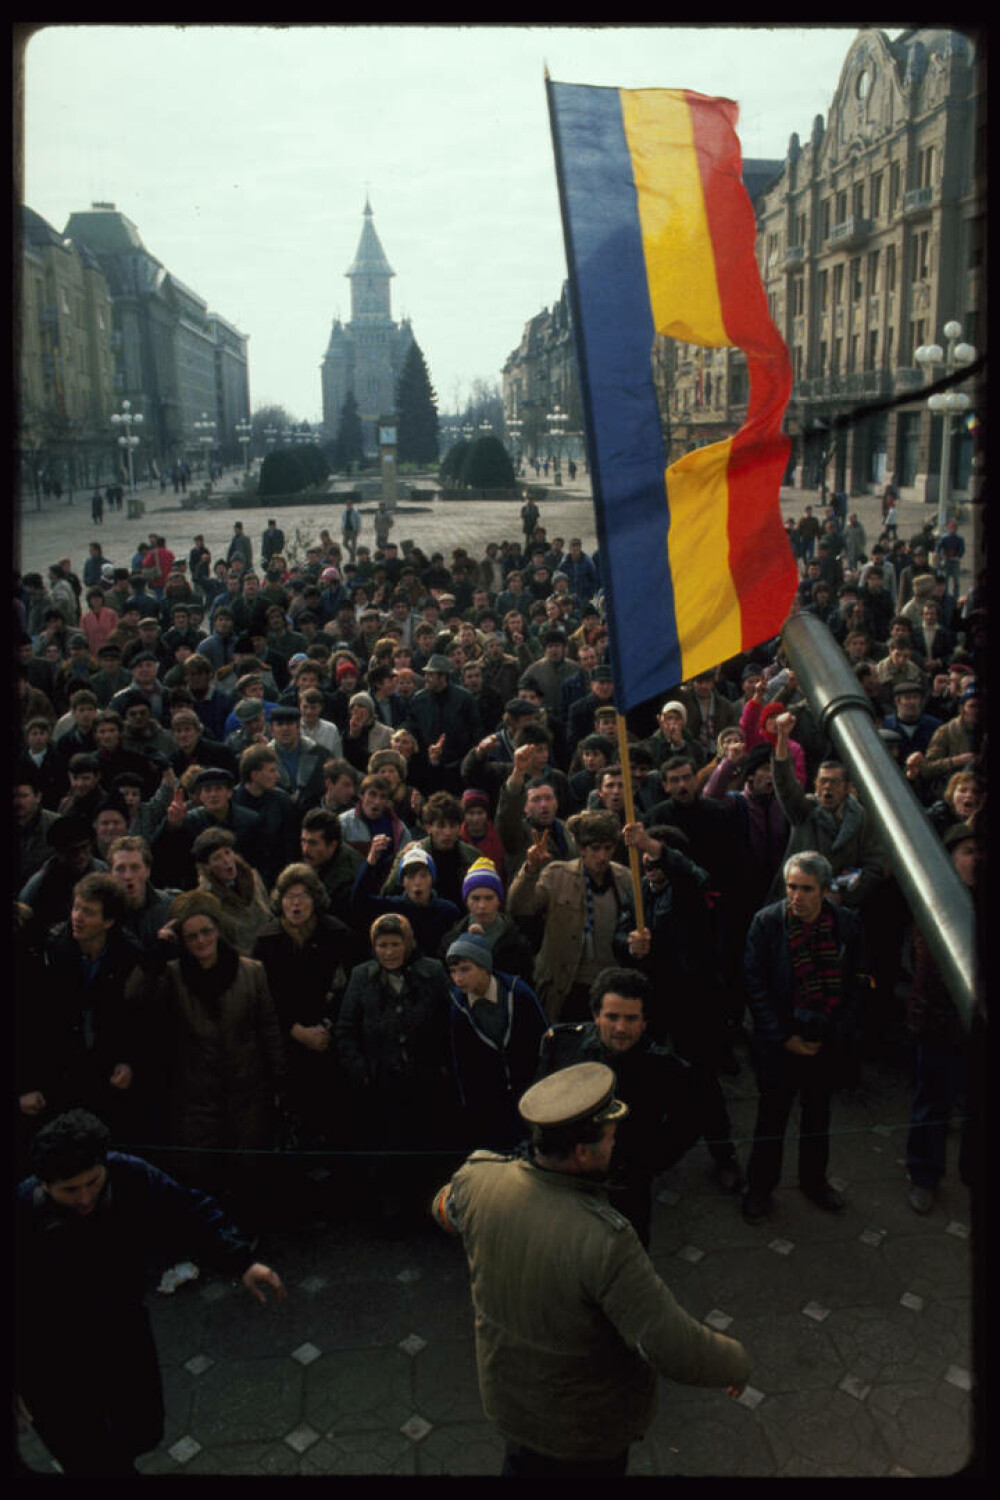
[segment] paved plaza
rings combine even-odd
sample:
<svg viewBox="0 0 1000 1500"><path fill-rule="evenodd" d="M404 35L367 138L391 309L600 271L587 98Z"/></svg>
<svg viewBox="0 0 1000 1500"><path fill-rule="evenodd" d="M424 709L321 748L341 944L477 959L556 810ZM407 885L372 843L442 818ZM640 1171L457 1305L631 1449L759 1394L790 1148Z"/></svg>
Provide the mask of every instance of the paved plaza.
<svg viewBox="0 0 1000 1500"><path fill-rule="evenodd" d="M77 491L73 505L49 499L36 511L33 496L21 502L20 571L42 571L68 552L79 573L90 541L100 539L105 555L118 565L127 566L138 544L157 528L177 556L186 556L195 534L202 534L214 560L225 555L236 519L242 519L258 556L259 540L271 512L254 502L252 508L184 510L170 487L163 494L157 486L137 490L145 509L141 519L127 520L125 513L106 513L103 526L91 524L89 492ZM438 498L414 506L407 498L408 482L400 482L401 501L391 539L398 542L410 539L428 555L438 549L448 556L455 545L464 545L472 556L480 556L487 542L506 538L521 541L520 501L445 501ZM580 536L585 551L597 547L597 535L589 478L579 471L574 482L557 489L550 483L539 507L549 536ZM335 503L283 507L275 513L290 546L301 531L303 541L315 539L324 526L339 540L342 505ZM936 521L936 507L911 501L900 501L899 535L915 534L928 519ZM850 509L857 512L870 541L879 534L882 502L875 496L851 497ZM808 504L819 514L819 493L785 488L780 492L783 517L799 518ZM372 501L363 502L361 542L373 547ZM968 542L963 586L972 580L972 522L961 523ZM236 477L228 474L217 491L221 497L232 493Z"/></svg>
<svg viewBox="0 0 1000 1500"><path fill-rule="evenodd" d="M793 1187L794 1149L790 1142L773 1218L754 1227L744 1224L736 1198L723 1196L708 1177L709 1153L700 1146L658 1181L651 1248L655 1267L688 1312L746 1344L751 1380L742 1398L661 1382L658 1415L645 1441L632 1449L631 1474L808 1477L924 1477L956 1474L972 1457L973 1386L970 1202L956 1175L957 1130L950 1139L949 1171L932 1214L920 1219L906 1205L903 1153L910 1098L905 1058L866 1066L858 1089L835 1100L831 1176L848 1201L836 1217L816 1209ZM480 1411L467 1272L461 1246L427 1222L400 1238L386 1238L359 1216L336 1163L316 1161L294 1228L265 1232L257 1254L277 1268L288 1286L288 1301L259 1308L241 1287L208 1272L170 1296L149 1297L164 1370L168 1422L164 1442L139 1464L145 1474L497 1475L503 1446ZM756 1091L745 1055L740 1076L722 1080L744 1161L755 1110ZM29 1463L44 1469L52 1462L32 1434L21 1446Z"/></svg>
<svg viewBox="0 0 1000 1500"><path fill-rule="evenodd" d="M724 1197L708 1178L709 1153L698 1147L658 1182L651 1251L656 1268L689 1313L743 1340L751 1360L750 1384L741 1399L661 1382L659 1414L645 1441L632 1450L631 1474L810 1477L923 1477L956 1474L973 1456L974 1393L972 1225L969 1197L956 1176L957 1129L950 1138L949 1171L933 1213L920 1219L906 1205L904 1147L910 1100L908 1052L865 1065L858 1089L835 1100L831 1177L848 1201L839 1217L820 1212L795 1190L793 1144L772 1220L745 1225L736 1199ZM461 1248L427 1222L402 1238L388 1239L365 1220L343 1185L342 1164L316 1160L294 1224L267 1231L257 1253L280 1271L290 1292L287 1303L259 1308L241 1288L208 1272L173 1295L149 1297L166 1380L167 1430L161 1447L139 1463L146 1474L497 1475L503 1444L483 1417L477 1390L467 1272ZM109 558L126 564L139 540L155 527L180 556L200 531L215 557L226 548L238 510L182 511L173 494L145 491L146 515L138 521L110 515L102 529L91 527L88 495L22 512L21 568L37 570L67 552L79 570L91 539L99 535ZM411 538L427 552L463 543L474 556L488 540L519 536L518 503L434 502L419 510L401 509L393 538ZM586 481L541 502L548 534L580 535L586 548L597 540ZM744 1162L757 1094L744 1050L741 1073L723 1081ZM339 507L303 506L278 512L285 533L339 531ZM32 1466L51 1472L51 1461L32 1433L21 1446ZM900 534L918 529L933 508L903 505ZM796 517L819 497L785 490L781 509ZM878 500L851 501L870 533L878 526ZM241 515L256 547L268 513L255 509Z"/></svg>

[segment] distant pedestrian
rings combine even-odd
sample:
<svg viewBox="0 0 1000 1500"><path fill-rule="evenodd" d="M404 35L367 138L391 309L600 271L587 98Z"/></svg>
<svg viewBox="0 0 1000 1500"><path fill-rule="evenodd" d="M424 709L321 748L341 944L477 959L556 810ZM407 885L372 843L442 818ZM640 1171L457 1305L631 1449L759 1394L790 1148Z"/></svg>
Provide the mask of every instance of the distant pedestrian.
<svg viewBox="0 0 1000 1500"><path fill-rule="evenodd" d="M895 542L898 531L898 505L894 498L890 503L886 511L884 521L884 529L891 542Z"/></svg>
<svg viewBox="0 0 1000 1500"><path fill-rule="evenodd" d="M361 523L360 516L352 500L348 500L342 519L342 535L345 547L349 554L352 564L355 560Z"/></svg>
<svg viewBox="0 0 1000 1500"><path fill-rule="evenodd" d="M104 504L104 499L99 488L95 488L92 498L92 520L97 524L103 524Z"/></svg>

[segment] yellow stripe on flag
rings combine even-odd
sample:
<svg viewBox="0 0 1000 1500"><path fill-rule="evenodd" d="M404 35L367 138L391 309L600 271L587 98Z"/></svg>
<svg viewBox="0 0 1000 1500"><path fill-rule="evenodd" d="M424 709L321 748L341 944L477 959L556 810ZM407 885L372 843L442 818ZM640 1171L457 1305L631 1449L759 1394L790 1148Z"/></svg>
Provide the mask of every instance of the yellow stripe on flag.
<svg viewBox="0 0 1000 1500"><path fill-rule="evenodd" d="M731 449L731 439L693 451L671 466L666 476L670 513L668 544L678 635L682 645L682 672L685 680L741 652L743 648L739 598L728 567L729 551L728 529L729 499L727 472Z"/></svg>
<svg viewBox="0 0 1000 1500"><path fill-rule="evenodd" d="M694 141L691 113L683 91L621 90L623 127L631 157L654 323L658 332L677 339L716 347L730 344L723 321L712 245Z"/></svg>

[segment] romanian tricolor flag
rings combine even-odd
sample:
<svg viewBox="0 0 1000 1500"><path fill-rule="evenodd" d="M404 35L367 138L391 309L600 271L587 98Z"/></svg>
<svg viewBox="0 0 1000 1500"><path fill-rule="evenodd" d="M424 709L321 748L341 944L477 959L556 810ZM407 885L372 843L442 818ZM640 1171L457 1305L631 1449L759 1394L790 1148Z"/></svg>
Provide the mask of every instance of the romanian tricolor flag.
<svg viewBox="0 0 1000 1500"><path fill-rule="evenodd" d="M792 384L787 348L770 318L754 252L756 217L742 182L735 103L680 90L624 90L547 82L599 538L619 710L628 708L778 634L799 580L779 509L779 490L790 449L780 427ZM746 421L735 437L690 453L667 469L651 357L656 333L707 347L735 346L745 351L751 387Z"/></svg>

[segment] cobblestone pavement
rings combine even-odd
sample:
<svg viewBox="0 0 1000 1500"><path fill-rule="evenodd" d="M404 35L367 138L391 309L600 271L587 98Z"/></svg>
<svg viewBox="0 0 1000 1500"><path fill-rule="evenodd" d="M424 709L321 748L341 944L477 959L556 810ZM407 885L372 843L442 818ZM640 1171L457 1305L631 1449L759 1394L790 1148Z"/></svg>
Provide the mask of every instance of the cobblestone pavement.
<svg viewBox="0 0 1000 1500"><path fill-rule="evenodd" d="M859 1087L835 1101L831 1177L848 1201L840 1216L818 1211L792 1186L793 1147L771 1220L746 1226L735 1198L723 1196L708 1177L709 1153L701 1146L658 1180L651 1251L657 1270L689 1313L743 1340L751 1358L750 1382L742 1397L661 1382L658 1414L645 1440L633 1448L629 1473L648 1476L933 1477L955 1474L971 1460L974 1380L969 1197L956 1176L957 1132L951 1136L948 1173L932 1214L919 1218L906 1205L903 1153L910 1098L905 1058L865 1066ZM257 1253L280 1271L290 1292L287 1302L260 1307L238 1286L207 1272L172 1296L150 1296L166 1391L167 1425L162 1446L139 1462L147 1475L497 1475L503 1445L482 1414L477 1389L467 1271L461 1247L426 1222L391 1240L354 1213L335 1173L309 1186L298 1228L266 1232ZM723 1080L743 1160L754 1117L756 1091L745 1058L740 1076ZM21 1447L32 1466L51 1469L51 1460L31 1434Z"/></svg>

